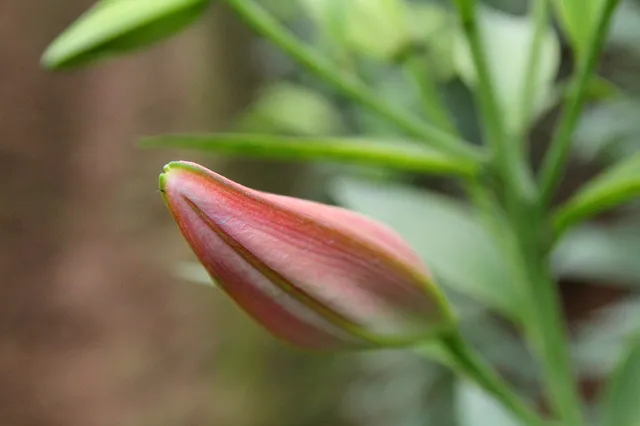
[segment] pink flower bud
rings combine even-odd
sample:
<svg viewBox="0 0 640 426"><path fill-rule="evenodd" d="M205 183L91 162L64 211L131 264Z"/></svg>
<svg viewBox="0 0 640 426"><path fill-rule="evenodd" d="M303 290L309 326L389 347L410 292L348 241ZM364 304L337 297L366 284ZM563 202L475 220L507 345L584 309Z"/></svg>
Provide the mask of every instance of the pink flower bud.
<svg viewBox="0 0 640 426"><path fill-rule="evenodd" d="M265 193L244 187L194 163L186 162L170 162L160 176L159 185L166 203L181 231L202 264L228 295L245 311L275 335L298 346L312 349L407 345L450 329L453 323L449 306L416 254L395 232L361 215L344 209L295 198Z"/></svg>

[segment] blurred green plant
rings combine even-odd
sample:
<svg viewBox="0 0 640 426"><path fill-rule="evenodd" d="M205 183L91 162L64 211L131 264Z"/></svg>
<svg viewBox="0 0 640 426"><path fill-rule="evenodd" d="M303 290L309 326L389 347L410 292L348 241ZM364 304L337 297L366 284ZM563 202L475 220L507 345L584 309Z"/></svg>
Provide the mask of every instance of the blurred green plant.
<svg viewBox="0 0 640 426"><path fill-rule="evenodd" d="M636 398L640 390L639 321L615 322L626 326L598 344L591 336L608 335L598 328L610 317L638 311L637 301L618 307L570 338L561 310L556 277L568 275L626 285L640 283L637 257L640 247L638 220L627 220L613 227L584 222L624 204L634 217L633 201L640 195L640 159L638 152L637 102L623 97L617 87L595 72L619 0L530 0L528 14L516 16L473 0L453 0L451 5L428 1L378 0L292 0L286 1L224 0L256 33L284 52L308 74L278 76L237 123L238 133L160 135L143 139L142 146L192 149L220 154L339 163L328 190L335 201L394 227L418 252L444 286L460 319L460 334L418 344L414 352L436 359L430 375L447 379L445 401L455 400L458 425L559 424L573 426L585 425L585 415L604 426L637 426L640 419ZM210 1L184 0L143 1L103 0L58 38L45 53L42 63L53 69L85 65L149 45L186 27L205 11ZM572 150L584 159L604 158L609 167L560 205L553 205ZM529 135L534 124L546 112L560 104L562 111L539 171L531 165ZM575 374L599 365L598 374L612 377L594 415L579 396ZM464 201L402 183L409 174L441 175L455 180L466 196ZM551 23L556 17L572 48L574 68L569 78L559 82L561 38ZM541 380L553 409L549 419L542 419L532 407ZM638 36L628 22L612 33L614 42L629 46ZM181 265L180 273L198 282L208 282L196 265ZM511 384L506 384L489 365L499 365L510 372ZM496 323L494 313L521 332L515 339L503 322ZM625 19L639 12L625 3ZM583 114L590 99L601 103ZM372 168L385 170L385 174L372 174ZM431 418L437 425L450 422ZM481 136L473 135L477 123Z"/></svg>

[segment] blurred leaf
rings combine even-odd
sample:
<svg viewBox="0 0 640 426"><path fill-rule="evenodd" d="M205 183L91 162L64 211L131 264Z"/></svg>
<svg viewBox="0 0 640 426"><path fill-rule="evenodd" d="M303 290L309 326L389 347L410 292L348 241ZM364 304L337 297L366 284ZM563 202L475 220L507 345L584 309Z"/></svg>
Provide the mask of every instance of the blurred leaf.
<svg viewBox="0 0 640 426"><path fill-rule="evenodd" d="M457 387L457 399L458 417L460 426L518 426L521 424L516 420L495 401L481 389L476 385L464 380L459 380Z"/></svg>
<svg viewBox="0 0 640 426"><path fill-rule="evenodd" d="M410 42L410 31L406 6L403 0L322 0L318 3L324 6L324 11L316 14L320 20L332 20L333 23L321 22L320 26L336 32L336 36L344 42L350 49L363 55L382 60L387 60L391 58L401 49Z"/></svg>
<svg viewBox="0 0 640 426"><path fill-rule="evenodd" d="M640 299L636 296L624 300L599 310L588 320L580 325L574 333L573 344L574 362L580 375L585 378L598 379L609 377L623 356L629 340L640 332Z"/></svg>
<svg viewBox="0 0 640 426"><path fill-rule="evenodd" d="M434 193L416 190L406 186L361 181L356 179L336 179L331 186L331 193L340 204L387 224L393 228L413 246L428 266L443 283L488 305L515 320L521 318L525 299L511 280L503 259L490 236L482 226L478 218L464 205Z"/></svg>
<svg viewBox="0 0 640 426"><path fill-rule="evenodd" d="M571 231L561 239L553 254L552 260L556 273L561 276L579 279L604 285L617 284L636 286L640 285L640 262L638 262L638 253L640 253L640 223L630 222L607 226L586 225Z"/></svg>
<svg viewBox="0 0 640 426"><path fill-rule="evenodd" d="M183 29L199 18L210 4L211 0L103 0L90 9L74 23L49 46L43 56L42 61L47 68L58 69L82 66L100 59L119 55L143 48L168 37Z"/></svg>
<svg viewBox="0 0 640 426"><path fill-rule="evenodd" d="M628 346L626 354L613 376L610 382L605 398L605 404L603 416L603 426L636 426L640 424L640 334L633 339Z"/></svg>
<svg viewBox="0 0 640 426"><path fill-rule="evenodd" d="M420 426L431 424L442 426L453 424L449 421L452 411L452 394L450 385L454 379L453 374L439 364L430 362L406 351L375 351L358 354L360 369L358 376L349 382L348 389L343 402L347 416L354 424L372 426Z"/></svg>
<svg viewBox="0 0 640 426"><path fill-rule="evenodd" d="M586 161L592 161L596 158L600 160L609 160L608 156L615 160L626 158L629 154L637 152L640 148L640 123L637 118L640 114L640 103L635 99L627 97L620 97L600 104L587 110L582 116L578 125L575 136L576 142L576 153Z"/></svg>
<svg viewBox="0 0 640 426"><path fill-rule="evenodd" d="M539 55L538 72L536 77L532 113L533 117L523 117L522 97L529 64L530 51L535 31L533 21L528 17L519 17L507 14L488 7L478 7L479 28L482 35L487 59L497 96L504 118L505 125L509 131L515 131L524 123L528 123L550 106L553 84L559 65L559 43L551 27L548 28L543 37ZM474 88L477 78L476 71L466 39L460 33L457 37L454 56L458 72L467 85Z"/></svg>
<svg viewBox="0 0 640 426"><path fill-rule="evenodd" d="M589 182L574 196L566 203L559 208L554 219L556 229L560 232L568 227L589 217L632 200L640 196L640 152L635 155L607 170Z"/></svg>
<svg viewBox="0 0 640 426"><path fill-rule="evenodd" d="M557 12L560 17L561 22L573 45L578 54L585 55L590 41L590 37L593 32L605 0L554 0Z"/></svg>
<svg viewBox="0 0 640 426"><path fill-rule="evenodd" d="M259 134L222 134L182 135L166 135L144 139L141 145L149 147L187 148L224 154L230 154L266 158L301 160L326 160L343 163L383 167L425 173L425 172L472 176L477 172L478 165L467 160L454 159L421 145L399 141L379 141L353 138L287 137Z"/></svg>
<svg viewBox="0 0 640 426"><path fill-rule="evenodd" d="M262 90L257 100L239 121L238 126L242 131L257 132L282 132L291 134L312 135L333 133L341 128L342 120L339 113L328 100L318 93L303 86L284 82L273 84Z"/></svg>
<svg viewBox="0 0 640 426"><path fill-rule="evenodd" d="M640 25L638 25L640 21L640 5L634 2L625 1L621 3L613 17L613 21L611 25L609 37L610 42L623 47L636 51L637 47L640 42Z"/></svg>

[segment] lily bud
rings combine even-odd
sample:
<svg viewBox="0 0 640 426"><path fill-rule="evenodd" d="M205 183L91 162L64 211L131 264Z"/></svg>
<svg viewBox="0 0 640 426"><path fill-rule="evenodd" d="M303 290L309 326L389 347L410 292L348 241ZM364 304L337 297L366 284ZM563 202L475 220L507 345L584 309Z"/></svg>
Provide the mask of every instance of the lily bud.
<svg viewBox="0 0 640 426"><path fill-rule="evenodd" d="M160 176L159 185L165 201L181 231L202 264L219 286L245 311L275 335L298 346L311 349L336 349L408 345L440 333L454 326L449 306L416 254L395 232L361 215L341 208L249 189L196 164L188 162L170 162Z"/></svg>

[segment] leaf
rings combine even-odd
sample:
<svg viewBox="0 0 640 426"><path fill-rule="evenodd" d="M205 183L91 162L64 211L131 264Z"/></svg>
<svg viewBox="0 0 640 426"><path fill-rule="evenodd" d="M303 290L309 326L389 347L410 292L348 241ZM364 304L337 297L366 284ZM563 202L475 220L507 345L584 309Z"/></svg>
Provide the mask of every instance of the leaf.
<svg viewBox="0 0 640 426"><path fill-rule="evenodd" d="M635 98L622 97L601 103L587 110L582 116L575 133L576 147L576 153L584 161L603 160L608 161L613 160L617 161L626 158L640 149L640 124L637 119L640 112L640 104Z"/></svg>
<svg viewBox="0 0 640 426"><path fill-rule="evenodd" d="M603 284L615 284L629 286L638 286L640 282L640 262L638 262L638 253L640 253L640 223L631 222L618 224L614 226L604 226L586 225L571 231L563 237L553 253L552 261L556 275Z"/></svg>
<svg viewBox="0 0 640 426"><path fill-rule="evenodd" d="M590 37L594 30L597 23L597 19L601 12L605 0L554 0L554 4L565 31L571 40L574 47L579 55L585 55L590 41Z"/></svg>
<svg viewBox="0 0 640 426"><path fill-rule="evenodd" d="M43 65L50 69L59 69L77 67L102 59L127 53L142 48L166 38L185 28L201 16L211 1L206 0L103 0L90 9L75 22L48 47L42 58Z"/></svg>
<svg viewBox="0 0 640 426"><path fill-rule="evenodd" d="M638 335L630 342L625 356L613 376L609 384L607 392L605 396L605 403L603 417L603 426L636 426L640 424L640 405L638 397L640 394L640 335Z"/></svg>
<svg viewBox="0 0 640 426"><path fill-rule="evenodd" d="M421 256L425 263L445 285L486 304L517 321L521 318L525 300L518 287L510 278L503 259L487 231L482 227L479 219L464 205L437 194L400 185L365 181L345 178L335 180L330 187L331 193L340 204L387 224L393 228L409 242Z"/></svg>
<svg viewBox="0 0 640 426"><path fill-rule="evenodd" d="M640 152L611 168L589 182L573 197L558 210L554 219L556 231L561 232L570 226L597 214L630 201L640 196Z"/></svg>
<svg viewBox="0 0 640 426"><path fill-rule="evenodd" d="M342 128L342 120L339 113L327 99L320 94L304 86L283 82L279 82L270 85L262 90L257 100L239 121L238 126L242 131L253 132L282 132L290 134L312 135L332 133Z"/></svg>
<svg viewBox="0 0 640 426"><path fill-rule="evenodd" d="M418 172L425 172L471 176L477 171L477 165L466 160L455 159L423 146L400 141L377 141L361 139L310 137L288 137L254 134L222 134L182 135L169 135L147 138L141 142L143 146L156 147L186 148L225 154L230 154L266 158L301 160L326 160L343 163L376 166Z"/></svg>
<svg viewBox="0 0 640 426"><path fill-rule="evenodd" d="M523 117L523 96L529 64L530 53L535 31L533 21L528 17L513 16L488 7L478 7L478 22L486 56L494 87L507 130L514 132L524 123L528 123L552 105L550 101L553 95L553 83L559 66L560 56L560 49L558 40L550 26L545 31L540 48L537 73L534 88L533 108L531 108L532 117ZM464 82L472 88L476 85L477 75L468 44L463 34L459 32L454 49L454 59L459 73Z"/></svg>
<svg viewBox="0 0 640 426"><path fill-rule="evenodd" d="M467 381L459 380L457 387L457 396L458 418L460 426L519 426L522 425L507 412L495 401L480 388L476 385Z"/></svg>
<svg viewBox="0 0 640 426"><path fill-rule="evenodd" d="M574 336L572 344L575 364L579 375L586 378L599 380L610 376L612 372L623 356L629 339L640 332L640 298L636 296L628 298L599 310L588 320L580 325L574 332Z"/></svg>

